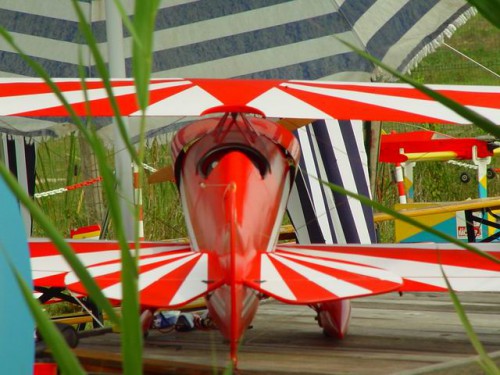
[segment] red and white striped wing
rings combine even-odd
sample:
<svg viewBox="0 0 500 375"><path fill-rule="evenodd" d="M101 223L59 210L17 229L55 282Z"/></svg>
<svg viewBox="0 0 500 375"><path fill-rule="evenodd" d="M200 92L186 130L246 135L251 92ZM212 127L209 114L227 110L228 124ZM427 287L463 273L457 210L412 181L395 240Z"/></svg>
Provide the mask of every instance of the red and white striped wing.
<svg viewBox="0 0 500 375"><path fill-rule="evenodd" d="M386 270L403 278L404 282L399 290L420 292L443 291L447 290L446 283L442 275L443 270L455 291L500 291L500 250L497 244L473 244L479 249L486 252L498 260L497 262L488 259L454 245L446 244L379 244L375 245L280 245L277 249L301 256L307 256L324 258L335 261L353 262Z"/></svg>
<svg viewBox="0 0 500 375"><path fill-rule="evenodd" d="M65 287L65 275L72 270L70 266L53 243L47 239L31 239L29 242L31 267L33 280L35 286L55 287ZM117 241L87 240L66 240L82 263L88 267L100 263L120 260L120 247ZM169 244L154 242L143 242L139 245L141 254L153 254L157 252L172 252L182 250L186 251L191 249L189 244ZM136 244L130 242L129 246L132 250Z"/></svg>
<svg viewBox="0 0 500 375"><path fill-rule="evenodd" d="M183 305L217 287L219 284L209 278L209 253L195 252L188 249L174 250L157 248L153 254L141 254L138 259L139 275L138 287L140 295L140 304L144 306L161 307L174 307ZM118 301L122 299L121 272L121 263L118 259L89 267L89 271L107 298ZM67 288L75 292L85 293L85 288L72 271L65 278Z"/></svg>
<svg viewBox="0 0 500 375"><path fill-rule="evenodd" d="M238 108L247 106L258 109L268 117L323 119L339 119L424 122L467 123L463 118L408 85L402 84L354 83L307 81L215 79L152 79L150 85L150 104L146 112L148 116L200 116L206 111L219 106ZM67 112L46 84L38 79L4 78L0 80L0 116L67 116ZM500 125L500 88L493 86L468 86L434 85L430 87L477 112ZM57 85L78 115L113 116L104 86L100 80L90 79L86 81L90 112L88 114L81 83L76 79L55 79ZM141 114L137 105L134 84L131 79L113 80L113 88L122 116L136 116Z"/></svg>
<svg viewBox="0 0 500 375"><path fill-rule="evenodd" d="M400 277L388 271L375 267L354 262L334 259L298 251L294 252L279 247L276 251L261 254L260 263L255 265L245 283L255 289L287 303L308 304L348 298L352 298L389 292L400 288L402 281Z"/></svg>

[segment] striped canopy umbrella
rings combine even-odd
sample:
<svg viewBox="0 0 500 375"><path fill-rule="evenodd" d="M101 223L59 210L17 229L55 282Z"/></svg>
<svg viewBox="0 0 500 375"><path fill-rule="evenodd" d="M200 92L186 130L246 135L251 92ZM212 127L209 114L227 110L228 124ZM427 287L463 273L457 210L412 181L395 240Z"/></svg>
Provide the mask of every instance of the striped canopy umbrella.
<svg viewBox="0 0 500 375"><path fill-rule="evenodd" d="M339 39L352 43L402 72L406 72L472 15L474 10L462 0L397 2L369 0L272 1L179 0L162 3L158 13L154 38L153 77L262 78L353 81L370 81L379 75L374 65L347 48ZM355 200L333 193L309 176L336 183L349 190L370 196L366 158L360 122L328 120L328 124L317 123L297 133L303 149L302 173L297 182L298 189L293 192L289 208L300 240L304 242L371 242L375 240L371 211ZM0 5L0 24L9 31L26 54L39 63L54 77L77 77L79 63L84 60L87 77L96 77L96 69L88 48L78 30L77 18L69 0L53 1L49 4L21 0ZM62 135L72 126L43 118L27 120L11 117L2 119L0 126L5 132L30 136L41 134ZM87 16L103 55L107 59L105 1L78 1ZM35 76L34 72L4 41L0 39L0 76ZM177 120L158 118L150 121L148 132L152 135L170 128ZM126 75L131 75L131 50L127 43L131 37L124 31ZM102 136L111 134L109 122L100 120ZM126 0L125 9L132 14L132 1ZM131 138L135 137L137 129L131 126Z"/></svg>

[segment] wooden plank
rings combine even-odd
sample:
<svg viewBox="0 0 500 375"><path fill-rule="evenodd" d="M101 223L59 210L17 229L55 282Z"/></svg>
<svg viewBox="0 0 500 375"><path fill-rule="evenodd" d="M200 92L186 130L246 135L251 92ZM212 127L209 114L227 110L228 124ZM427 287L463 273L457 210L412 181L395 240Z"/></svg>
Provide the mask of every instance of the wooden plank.
<svg viewBox="0 0 500 375"><path fill-rule="evenodd" d="M306 306L285 305L275 301L264 302L260 307L252 328L246 332L239 354L239 366L242 374L380 374L395 373L435 367L446 368L459 361L467 363L468 374L482 374L480 367L473 361L475 353L464 331L447 294L408 294L401 297L395 294L353 300L353 313L349 333L343 341L324 337L314 318L314 312ZM144 359L146 373L208 374L217 373L228 363L228 345L218 331L205 331L196 330L188 332L168 332L152 331L145 342ZM500 293L464 293L460 296L479 337L488 352L500 351ZM115 365L115 371L120 371L120 337L117 333L82 339L77 352L83 363L93 356L94 366L99 357L111 368Z"/></svg>

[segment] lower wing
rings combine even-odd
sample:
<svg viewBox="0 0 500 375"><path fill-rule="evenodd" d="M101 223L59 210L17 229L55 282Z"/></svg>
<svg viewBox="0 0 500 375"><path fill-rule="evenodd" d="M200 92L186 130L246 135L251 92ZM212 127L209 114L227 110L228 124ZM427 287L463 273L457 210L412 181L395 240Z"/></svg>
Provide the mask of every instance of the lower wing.
<svg viewBox="0 0 500 375"><path fill-rule="evenodd" d="M359 245L289 245L278 245L275 251L261 254L260 263L254 266L246 284L261 292L288 303L309 304L338 299L359 297L393 291L435 292L447 290L443 272L448 279L453 289L457 291L500 291L500 250L496 244L477 244L479 249L499 260L496 262L451 244L423 244L403 245L399 244Z"/></svg>
<svg viewBox="0 0 500 375"><path fill-rule="evenodd" d="M302 245L288 244L277 246L275 251L262 253L256 263L249 265L249 272L244 281L246 285L258 291L288 303L310 304L348 298L353 298L395 291L435 292L447 290L444 273L455 291L500 291L500 252L497 244L475 244L478 248L499 260L496 262L456 246L447 244L341 245ZM181 306L215 289L223 283L214 266L217 262L212 261L210 253L192 251L189 244L175 243L144 242L140 244L138 256L140 302L143 306L168 307ZM121 267L119 244L114 241L71 241L67 241L110 300L121 300ZM85 294L85 289L52 243L47 240L35 240L30 242L32 269L35 287L66 287L75 292Z"/></svg>
<svg viewBox="0 0 500 375"><path fill-rule="evenodd" d="M209 271L209 253L192 251L189 244L179 243L142 242L139 247L137 258L139 274L138 287L140 294L140 302L142 306L171 307L181 306L207 293L221 284L213 280L213 270ZM68 242L100 287L107 298L118 301L122 299L121 279L122 275L121 269L120 248L116 241L97 241L85 240L81 241L69 240ZM31 240L30 244L32 272L35 287L64 287L76 293L86 294L84 286L78 279L55 246L49 240ZM135 246L131 242L130 249Z"/></svg>

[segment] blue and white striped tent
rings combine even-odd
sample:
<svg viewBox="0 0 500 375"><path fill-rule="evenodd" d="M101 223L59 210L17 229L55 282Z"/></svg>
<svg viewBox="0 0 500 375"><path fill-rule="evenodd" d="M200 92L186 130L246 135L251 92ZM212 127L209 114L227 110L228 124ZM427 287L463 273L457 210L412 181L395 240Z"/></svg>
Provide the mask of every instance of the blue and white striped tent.
<svg viewBox="0 0 500 375"><path fill-rule="evenodd" d="M153 77L240 77L329 80L369 81L377 75L377 68L345 47L337 38L345 40L363 49L404 73L410 69L474 12L463 0L378 1L374 0L260 0L244 1L222 0L172 0L162 2L156 23ZM370 195L361 123L333 122L326 125L318 123L297 132L303 150L302 173L289 205L291 217L302 242L373 242L375 238L371 210L353 199L333 193L310 176L337 183L349 190ZM55 77L74 77L78 75L79 54L86 63L87 76L95 76L95 66L78 28L76 15L70 0L53 0L46 2L23 0L4 0L0 6L0 25L10 32L22 49ZM34 136L41 134L59 135L72 126L44 120L2 119L0 126L7 133ZM104 0L83 0L78 2L87 15L103 54L107 56ZM0 41L0 77L34 76L25 62L4 41ZM130 36L125 32L125 60L127 75L131 72ZM162 119L151 123L150 134L163 130L172 120ZM100 131L105 137L111 127L103 123ZM131 14L133 6L131 0L123 2ZM132 127L131 137L136 136Z"/></svg>

